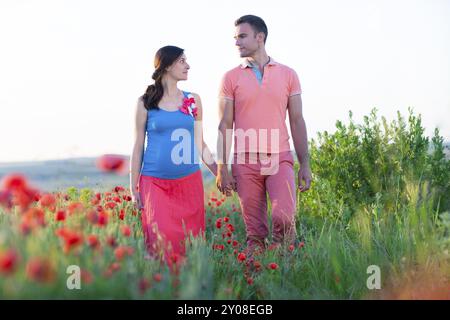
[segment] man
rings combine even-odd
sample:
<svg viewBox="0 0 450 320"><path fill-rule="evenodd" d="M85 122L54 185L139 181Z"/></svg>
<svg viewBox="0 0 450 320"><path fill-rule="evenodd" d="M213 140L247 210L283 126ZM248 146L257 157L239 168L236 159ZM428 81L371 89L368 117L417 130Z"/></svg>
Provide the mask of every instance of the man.
<svg viewBox="0 0 450 320"><path fill-rule="evenodd" d="M301 87L296 72L290 68L277 62L266 54L265 45L268 33L266 24L260 17L247 15L236 20L235 44L244 60L241 65L227 72L223 77L220 91L219 108L218 171L216 182L218 189L226 195L230 195L232 190L237 191L240 201L247 234L247 245L251 253L256 248L265 249L269 230L268 226L266 193L268 193L272 207L273 239L274 245L287 244L294 244L296 237L295 221L296 203L295 175L293 167L294 162L289 145L289 136L286 125L286 111L288 111L293 142L300 166L298 174L299 190L303 192L309 189L312 180L308 154L307 133L302 113ZM230 151L233 131L234 124L234 151L231 176L227 166Z"/></svg>

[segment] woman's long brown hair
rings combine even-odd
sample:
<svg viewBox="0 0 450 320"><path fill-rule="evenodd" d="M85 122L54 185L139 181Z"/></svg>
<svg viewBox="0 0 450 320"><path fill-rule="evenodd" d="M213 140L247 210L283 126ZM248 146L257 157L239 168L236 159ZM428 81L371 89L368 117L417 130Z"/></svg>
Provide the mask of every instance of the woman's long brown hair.
<svg viewBox="0 0 450 320"><path fill-rule="evenodd" d="M162 78L166 71L166 68L170 66L183 54L184 50L178 47L174 46L166 46L161 48L156 52L154 60L154 64L155 70L152 76L152 78L155 82L147 87L146 91L142 97L144 105L147 110L154 109L159 109L158 105L164 94L164 90L162 84Z"/></svg>

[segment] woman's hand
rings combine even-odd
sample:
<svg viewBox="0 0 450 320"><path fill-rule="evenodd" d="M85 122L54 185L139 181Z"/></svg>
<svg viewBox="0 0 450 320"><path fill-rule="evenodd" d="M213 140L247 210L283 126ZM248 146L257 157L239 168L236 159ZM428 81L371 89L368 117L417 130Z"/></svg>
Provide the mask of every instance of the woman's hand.
<svg viewBox="0 0 450 320"><path fill-rule="evenodd" d="M141 209L143 209L143 205L140 197L140 193L136 191L134 191L131 196L132 198L132 202L135 207L140 210Z"/></svg>

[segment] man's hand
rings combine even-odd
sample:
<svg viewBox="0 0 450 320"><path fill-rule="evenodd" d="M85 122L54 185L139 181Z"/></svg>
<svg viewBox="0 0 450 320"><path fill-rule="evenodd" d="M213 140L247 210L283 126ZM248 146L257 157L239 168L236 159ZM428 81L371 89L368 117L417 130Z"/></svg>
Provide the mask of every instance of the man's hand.
<svg viewBox="0 0 450 320"><path fill-rule="evenodd" d="M299 186L298 187L300 191L300 192L304 192L310 189L311 184L312 180L312 175L311 170L308 163L305 165L300 165L300 168L298 174L298 182Z"/></svg>
<svg viewBox="0 0 450 320"><path fill-rule="evenodd" d="M236 183L233 177L229 174L227 169L223 167L223 169L217 171L216 184L217 187L221 193L227 196L231 196L231 190L236 191Z"/></svg>

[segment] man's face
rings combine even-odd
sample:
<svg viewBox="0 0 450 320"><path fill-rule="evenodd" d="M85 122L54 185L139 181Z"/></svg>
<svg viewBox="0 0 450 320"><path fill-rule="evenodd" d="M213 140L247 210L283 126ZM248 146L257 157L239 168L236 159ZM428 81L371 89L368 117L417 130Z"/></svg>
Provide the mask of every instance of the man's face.
<svg viewBox="0 0 450 320"><path fill-rule="evenodd" d="M241 23L236 28L234 39L235 39L235 44L239 51L241 57L249 57L253 55L260 47L263 40L263 33L260 33L257 35L253 28L247 23Z"/></svg>

